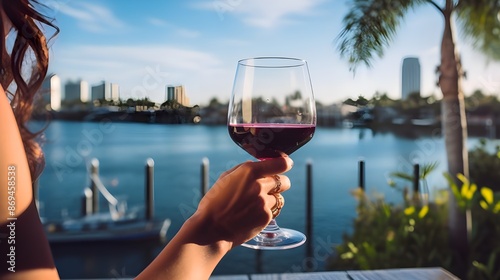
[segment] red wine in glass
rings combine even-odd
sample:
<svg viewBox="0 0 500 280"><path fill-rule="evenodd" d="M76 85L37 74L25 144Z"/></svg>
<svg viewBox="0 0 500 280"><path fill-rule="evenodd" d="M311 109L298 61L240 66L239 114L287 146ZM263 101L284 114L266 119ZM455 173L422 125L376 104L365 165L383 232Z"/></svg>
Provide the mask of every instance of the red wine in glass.
<svg viewBox="0 0 500 280"><path fill-rule="evenodd" d="M254 124L244 124L228 125L229 134L233 141L252 156L260 160L264 160L270 158L280 157L282 153L289 155L301 147L312 139L315 129L315 125L290 124L256 123Z"/></svg>

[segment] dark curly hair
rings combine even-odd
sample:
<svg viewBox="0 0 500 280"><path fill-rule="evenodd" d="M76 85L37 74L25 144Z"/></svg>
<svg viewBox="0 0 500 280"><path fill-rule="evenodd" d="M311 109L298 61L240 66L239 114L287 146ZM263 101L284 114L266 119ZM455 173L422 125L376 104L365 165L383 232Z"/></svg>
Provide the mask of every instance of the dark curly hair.
<svg viewBox="0 0 500 280"><path fill-rule="evenodd" d="M11 102L11 106L22 138L30 169L32 180L36 180L43 169L44 163L43 153L36 139L38 134L31 131L27 126L33 112L33 102L47 74L49 62L49 56L47 40L42 28L47 25L55 30L54 37L59 31L58 27L53 24L52 20L38 12L36 8L44 6L36 0L0 0L0 8L12 24L12 29L9 34L15 37L13 41L13 46L9 46L10 39L6 40L8 34L4 34L4 23L0 20L0 31L3 36L0 45L0 82Z"/></svg>

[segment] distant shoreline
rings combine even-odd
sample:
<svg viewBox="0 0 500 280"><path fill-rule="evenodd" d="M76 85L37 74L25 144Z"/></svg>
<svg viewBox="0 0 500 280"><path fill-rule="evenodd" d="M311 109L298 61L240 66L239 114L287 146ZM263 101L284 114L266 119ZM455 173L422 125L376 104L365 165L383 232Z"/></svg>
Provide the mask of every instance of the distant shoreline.
<svg viewBox="0 0 500 280"><path fill-rule="evenodd" d="M54 120L82 122L94 122L105 121L129 123L168 124L185 124L208 125L226 125L225 121L210 121L201 114L188 110L158 110L154 111L124 112L126 111L108 112L69 111L52 112L34 117L33 120ZM438 137L442 137L442 128L439 122L424 125L409 123L372 122L368 124L353 126L352 129L363 128L369 129L376 133L383 133L390 132L406 138L416 138L424 136ZM487 126L475 124L468 124L468 134L472 137L480 137L494 139L500 139L500 125ZM337 123L323 124L319 123L317 127L334 128L346 127L336 122Z"/></svg>
<svg viewBox="0 0 500 280"><path fill-rule="evenodd" d="M47 119L54 120L79 121L85 121L96 122L105 120L115 122L125 122L148 123L173 124L196 124L200 122L201 118L199 114L190 110L158 110L154 111L141 111L133 112L119 111L113 112L109 111L103 112L81 111L70 111L48 112L48 116L45 114L34 117L34 120L43 120Z"/></svg>

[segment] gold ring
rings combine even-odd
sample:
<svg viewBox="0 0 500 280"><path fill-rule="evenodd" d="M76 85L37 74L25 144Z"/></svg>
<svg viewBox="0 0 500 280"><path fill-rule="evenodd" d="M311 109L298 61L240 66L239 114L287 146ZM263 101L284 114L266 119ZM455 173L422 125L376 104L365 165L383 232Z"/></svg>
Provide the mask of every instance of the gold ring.
<svg viewBox="0 0 500 280"><path fill-rule="evenodd" d="M278 175L274 175L272 176L275 181L276 185L270 193L278 193L280 191L281 187L282 183L281 185L280 176Z"/></svg>
<svg viewBox="0 0 500 280"><path fill-rule="evenodd" d="M281 194L277 193L273 193L272 195L276 198L276 204L271 208L272 216L273 214L273 219L277 217L280 213L282 208L283 208L285 202L284 198Z"/></svg>

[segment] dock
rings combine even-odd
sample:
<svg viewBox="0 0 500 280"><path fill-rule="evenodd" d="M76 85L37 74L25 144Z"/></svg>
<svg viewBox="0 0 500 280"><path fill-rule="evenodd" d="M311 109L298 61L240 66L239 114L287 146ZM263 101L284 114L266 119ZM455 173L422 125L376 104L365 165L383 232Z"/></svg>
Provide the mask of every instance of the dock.
<svg viewBox="0 0 500 280"><path fill-rule="evenodd" d="M435 267L430 268L411 268L395 269L373 270L345 271L306 272L302 273L265 274L235 275L229 275L213 276L208 279L211 280L398 280L402 279L409 280L458 280L460 279L443 268ZM134 278L114 278L112 279L131 280ZM103 278L100 280L107 280L111 278ZM88 279L79 279L82 280L90 280ZM100 279L92 279L96 280Z"/></svg>
<svg viewBox="0 0 500 280"><path fill-rule="evenodd" d="M409 280L456 280L460 279L442 268L407 268L405 269L370 270L360 271L338 271L318 272L296 273L270 274L235 275L233 276L215 276L210 278L210 280L398 280L402 279Z"/></svg>

